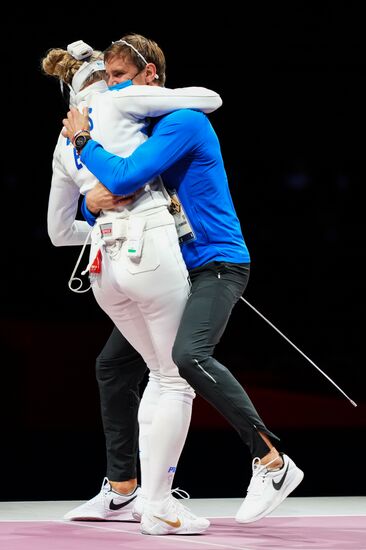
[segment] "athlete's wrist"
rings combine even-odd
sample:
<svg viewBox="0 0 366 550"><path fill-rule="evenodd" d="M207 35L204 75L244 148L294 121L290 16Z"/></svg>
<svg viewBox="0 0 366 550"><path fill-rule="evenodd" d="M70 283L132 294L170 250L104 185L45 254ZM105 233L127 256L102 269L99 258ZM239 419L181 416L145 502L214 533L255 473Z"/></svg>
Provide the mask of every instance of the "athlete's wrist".
<svg viewBox="0 0 366 550"><path fill-rule="evenodd" d="M72 140L73 145L79 155L87 143L91 138L90 131L88 130L83 129L74 133Z"/></svg>

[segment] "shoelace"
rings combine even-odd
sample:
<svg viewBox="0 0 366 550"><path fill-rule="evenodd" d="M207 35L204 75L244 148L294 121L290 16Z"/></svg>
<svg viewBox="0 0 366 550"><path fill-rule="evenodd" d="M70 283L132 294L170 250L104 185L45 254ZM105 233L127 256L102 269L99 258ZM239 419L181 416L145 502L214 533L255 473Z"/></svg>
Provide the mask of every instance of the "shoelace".
<svg viewBox="0 0 366 550"><path fill-rule="evenodd" d="M195 517L194 514L175 497L174 494L185 500L190 498L189 493L182 489L178 487L171 490L171 495L172 497L171 502L175 510L180 510L186 515L191 517ZM146 501L146 497L143 495L139 495L139 499L141 503L140 507L142 504L141 513L144 508ZM137 511L140 513L140 510Z"/></svg>
<svg viewBox="0 0 366 550"><path fill-rule="evenodd" d="M251 481L248 487L247 493L249 494L249 492L254 495L260 495L263 491L265 482L267 478L267 474L272 470L268 470L268 466L277 460L278 456L266 464L265 465L261 464L259 457L255 457L252 462L252 472L253 472Z"/></svg>
<svg viewBox="0 0 366 550"><path fill-rule="evenodd" d="M181 519L185 518L190 519L195 519L196 516L185 506L178 500L174 497L171 500L170 504L171 510L175 515ZM182 497L185 498L187 497Z"/></svg>
<svg viewBox="0 0 366 550"><path fill-rule="evenodd" d="M191 510L177 499L174 496L174 494L178 495L180 498L186 500L186 499L190 499L190 497L189 493L182 489L178 488L171 489L171 493L173 497L174 501L174 506L177 512L178 511L183 512L185 516L191 519L196 519L197 516L191 512Z"/></svg>
<svg viewBox="0 0 366 550"><path fill-rule="evenodd" d="M95 504L94 503L99 501L102 494L103 500L109 491L111 487L110 486L109 481L107 477L104 477L101 488L101 491L94 497L88 501L84 503L84 506L91 507Z"/></svg>
<svg viewBox="0 0 366 550"><path fill-rule="evenodd" d="M174 496L174 494L176 494L182 499L190 499L190 497L189 493L184 490L177 487L178 488L173 488L171 491L171 495L173 496L175 500L177 500ZM146 496L142 495L140 495L140 497L141 499L146 500Z"/></svg>
<svg viewBox="0 0 366 550"><path fill-rule="evenodd" d="M105 494L107 494L112 488L110 484L109 479L106 477L105 476L102 482L101 488L101 492Z"/></svg>
<svg viewBox="0 0 366 550"><path fill-rule="evenodd" d="M189 499L190 497L190 495L184 490L178 487L171 490L171 493L174 497L174 494L177 494L180 498L185 499Z"/></svg>

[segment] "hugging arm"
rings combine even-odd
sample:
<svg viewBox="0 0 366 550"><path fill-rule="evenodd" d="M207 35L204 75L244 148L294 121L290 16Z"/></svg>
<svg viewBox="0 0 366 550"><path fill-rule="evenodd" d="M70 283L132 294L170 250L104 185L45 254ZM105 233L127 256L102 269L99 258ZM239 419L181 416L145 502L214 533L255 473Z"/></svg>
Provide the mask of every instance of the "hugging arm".
<svg viewBox="0 0 366 550"><path fill-rule="evenodd" d="M125 195L133 192L149 181L162 173L184 156L191 151L196 139L195 128L195 116L205 116L189 110L179 110L161 119L156 125L150 138L136 149L130 156L125 158L109 153L97 142L90 140L81 152L81 160L94 175L113 193L117 195Z"/></svg>
<svg viewBox="0 0 366 550"><path fill-rule="evenodd" d="M122 116L131 116L140 119L161 116L180 109L194 109L209 114L221 107L222 103L221 97L215 92L203 87L189 87L172 89L159 86L128 86L128 87L111 92L111 99Z"/></svg>
<svg viewBox="0 0 366 550"><path fill-rule="evenodd" d="M90 229L86 221L76 220L80 192L79 188L68 175L64 170L57 157L53 158L53 172L49 197L47 216L47 224L48 234L54 246L61 246L80 245L84 243Z"/></svg>

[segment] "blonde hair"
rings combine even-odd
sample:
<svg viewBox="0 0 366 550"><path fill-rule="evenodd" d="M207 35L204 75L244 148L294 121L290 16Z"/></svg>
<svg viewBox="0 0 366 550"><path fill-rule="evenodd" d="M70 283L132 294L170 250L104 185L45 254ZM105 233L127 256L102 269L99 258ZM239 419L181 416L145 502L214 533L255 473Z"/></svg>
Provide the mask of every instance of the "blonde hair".
<svg viewBox="0 0 366 550"><path fill-rule="evenodd" d="M156 42L141 35L137 34L127 34L107 48L104 53L104 60L107 64L112 58L116 57L126 58L140 70L145 68L144 58L147 63L153 63L156 67L157 73L159 77L158 81L159 85L164 86L166 79L166 64L165 57L163 52ZM122 43L121 41L127 42L128 44ZM134 52L134 47L138 53ZM128 45L129 43L133 48Z"/></svg>
<svg viewBox="0 0 366 550"><path fill-rule="evenodd" d="M53 76L61 80L67 84L71 85L73 77L86 60L78 60L65 50L58 48L52 48L47 52L45 56L41 61L41 66L42 70L46 75ZM105 71L96 71L87 78L83 84L83 88L95 82L105 78ZM86 61L88 62L103 59L103 54L99 51L93 51L93 54Z"/></svg>

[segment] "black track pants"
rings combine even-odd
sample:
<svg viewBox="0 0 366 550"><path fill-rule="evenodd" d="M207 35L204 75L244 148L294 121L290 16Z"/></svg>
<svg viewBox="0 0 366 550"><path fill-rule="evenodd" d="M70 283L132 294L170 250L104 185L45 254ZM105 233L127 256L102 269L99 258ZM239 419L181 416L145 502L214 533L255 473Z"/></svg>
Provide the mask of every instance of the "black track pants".
<svg viewBox="0 0 366 550"><path fill-rule="evenodd" d="M138 440L138 429L137 416L140 399L140 390L139 386L147 369L145 362L118 330L115 326L96 362L96 375L100 396L102 420L106 443L107 463L107 477L113 481L123 481L135 478L137 474Z"/></svg>
<svg viewBox="0 0 366 550"><path fill-rule="evenodd" d="M234 306L246 288L249 276L249 265L214 262L190 271L191 284L191 293L182 318L173 349L173 361L177 364L181 376L187 380L194 390L216 408L238 432L242 440L249 448L252 457L262 457L270 451L257 431L261 431L269 436L272 441L279 439L266 428L249 397L240 384L227 368L218 362L213 356L215 348L223 334Z"/></svg>

